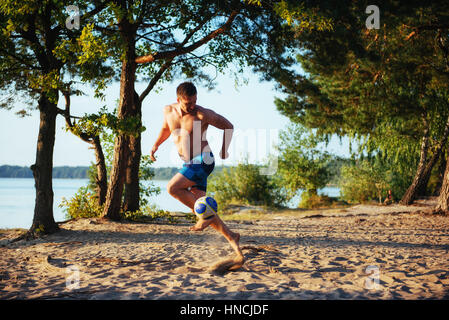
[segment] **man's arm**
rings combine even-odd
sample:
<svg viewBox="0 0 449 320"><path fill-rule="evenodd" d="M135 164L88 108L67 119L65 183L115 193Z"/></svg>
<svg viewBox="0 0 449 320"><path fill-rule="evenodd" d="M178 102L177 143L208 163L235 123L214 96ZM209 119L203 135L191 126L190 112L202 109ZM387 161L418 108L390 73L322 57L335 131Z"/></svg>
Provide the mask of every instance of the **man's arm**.
<svg viewBox="0 0 449 320"><path fill-rule="evenodd" d="M171 132L167 122L166 117L167 109L164 109L164 118L162 127L157 139L156 140L152 149L150 153L150 157L152 161L156 161L156 157L155 159L154 154L158 149L158 148L164 141L168 139L171 134Z"/></svg>
<svg viewBox="0 0 449 320"><path fill-rule="evenodd" d="M222 147L220 153L221 159L226 159L228 156L228 150L230 143L232 139L233 131L234 128L232 123L224 117L209 109L205 109L204 113L206 117L206 121L213 126L220 129L224 130L223 135L223 140Z"/></svg>

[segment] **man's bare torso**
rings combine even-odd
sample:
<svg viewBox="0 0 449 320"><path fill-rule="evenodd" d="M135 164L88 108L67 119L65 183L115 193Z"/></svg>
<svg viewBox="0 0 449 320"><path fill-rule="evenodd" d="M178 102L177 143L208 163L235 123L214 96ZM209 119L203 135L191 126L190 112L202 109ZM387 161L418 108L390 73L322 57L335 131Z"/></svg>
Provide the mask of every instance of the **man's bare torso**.
<svg viewBox="0 0 449 320"><path fill-rule="evenodd" d="M206 132L209 124L206 115L207 109L200 106L196 105L194 111L182 114L176 103L164 107L164 114L165 120L169 128L178 152L182 160L189 161L194 157L203 152L211 152L206 136Z"/></svg>

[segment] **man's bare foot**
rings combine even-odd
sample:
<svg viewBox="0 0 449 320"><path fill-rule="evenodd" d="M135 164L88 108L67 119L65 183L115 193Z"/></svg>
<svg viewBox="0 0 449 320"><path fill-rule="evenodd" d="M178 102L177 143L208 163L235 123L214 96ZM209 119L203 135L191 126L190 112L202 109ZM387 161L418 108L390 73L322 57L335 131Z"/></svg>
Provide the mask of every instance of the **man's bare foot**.
<svg viewBox="0 0 449 320"><path fill-rule="evenodd" d="M201 231L204 229L200 229L202 228L196 226L196 225L192 226L188 229L191 231Z"/></svg>
<svg viewBox="0 0 449 320"><path fill-rule="evenodd" d="M199 219L195 225L190 227L190 230L193 231L201 231L203 230L210 225L215 218L215 217L210 219L204 220L206 219Z"/></svg>
<svg viewBox="0 0 449 320"><path fill-rule="evenodd" d="M204 228L203 223L200 223L203 221L198 221L195 225L190 227L189 229L192 231L200 231L204 230L205 226Z"/></svg>
<svg viewBox="0 0 449 320"><path fill-rule="evenodd" d="M239 246L240 234L238 233L234 233L233 237L235 244L235 246L232 242L231 244L236 252L236 256L234 260L234 265L229 268L228 270L231 271L236 270L242 267L245 261L244 257L241 250Z"/></svg>
<svg viewBox="0 0 449 320"><path fill-rule="evenodd" d="M242 256L238 256L233 260L234 264L228 268L229 271L233 271L239 269L243 266L244 262L244 257Z"/></svg>

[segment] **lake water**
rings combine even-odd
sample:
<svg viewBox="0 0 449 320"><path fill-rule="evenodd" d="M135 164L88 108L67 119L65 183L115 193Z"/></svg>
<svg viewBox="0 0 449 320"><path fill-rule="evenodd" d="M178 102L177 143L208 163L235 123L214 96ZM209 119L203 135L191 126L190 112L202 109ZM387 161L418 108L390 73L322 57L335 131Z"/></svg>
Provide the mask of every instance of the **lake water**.
<svg viewBox="0 0 449 320"><path fill-rule="evenodd" d="M29 228L32 223L34 211L35 199L34 179L20 178L22 179L10 178L0 178L0 228ZM53 179L54 205L54 217L57 222L66 220L66 213L59 206L63 197L70 199L77 191L81 187L87 185L88 179ZM166 187L168 181L164 180L156 180L151 182L156 186L160 187L161 193L150 198L151 203L157 204L158 208L170 211L174 211L189 212L188 208L168 194ZM334 197L339 197L339 188L327 187L319 190L319 194L324 194ZM289 206L294 207L298 204L299 196L290 201Z"/></svg>

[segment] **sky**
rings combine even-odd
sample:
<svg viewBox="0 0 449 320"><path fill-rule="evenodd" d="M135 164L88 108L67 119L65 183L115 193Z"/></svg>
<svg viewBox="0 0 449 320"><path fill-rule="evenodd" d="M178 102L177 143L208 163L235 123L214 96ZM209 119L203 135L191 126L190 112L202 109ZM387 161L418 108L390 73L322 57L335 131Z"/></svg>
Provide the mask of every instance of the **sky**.
<svg viewBox="0 0 449 320"><path fill-rule="evenodd" d="M281 115L275 108L274 97L282 97L281 93L275 91L273 83L259 81L257 76L248 71L244 75L249 81L236 87L233 76L219 75L215 81L219 84L212 90L197 85L197 104L213 110L228 119L234 126L234 135L229 150L229 159L223 160L218 157L222 141L222 131L213 127L208 128L207 138L216 159L216 165L234 165L246 158L252 163L263 164L270 152L275 153L273 147L277 142L278 133L289 124L288 118ZM21 109L19 105L11 111L0 110L0 165L8 165L31 166L35 161L37 139L39 128L39 113L36 109L31 116L21 118L14 113ZM144 101L142 107L142 121L147 130L142 133L142 154L148 155L159 133L162 123L164 106L176 101L176 86L187 79L178 79L172 83L164 83L158 92L153 90ZM61 115L57 119L53 166L89 166L95 159L94 152L87 143L65 130L65 121ZM113 83L106 90L106 99L103 101L93 98L93 91L87 87L83 89L87 95L79 97L72 97L71 106L71 114L81 116L87 113L95 113L101 106L106 105L110 111L116 106L119 95L119 83ZM159 148L155 155L157 160L152 166L156 167L178 167L183 164L170 137ZM349 152L348 142L334 138L326 149L331 153L341 156L348 156ZM145 89L146 83L138 83L136 87L139 94ZM64 108L64 99L60 98L59 108Z"/></svg>

